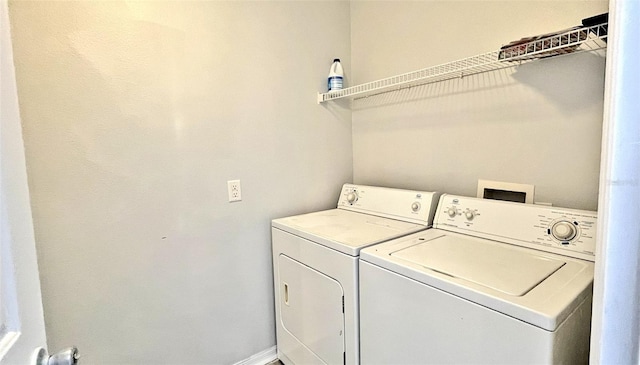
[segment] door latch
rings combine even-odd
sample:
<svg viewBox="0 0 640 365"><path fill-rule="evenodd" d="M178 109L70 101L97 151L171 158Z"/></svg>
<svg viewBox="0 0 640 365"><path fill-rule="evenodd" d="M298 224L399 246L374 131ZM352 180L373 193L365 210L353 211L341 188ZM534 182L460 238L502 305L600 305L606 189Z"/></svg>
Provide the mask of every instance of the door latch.
<svg viewBox="0 0 640 365"><path fill-rule="evenodd" d="M44 348L39 348L36 353L33 363L36 365L77 365L80 357L77 347L70 347L60 351L53 355L49 356L47 352Z"/></svg>

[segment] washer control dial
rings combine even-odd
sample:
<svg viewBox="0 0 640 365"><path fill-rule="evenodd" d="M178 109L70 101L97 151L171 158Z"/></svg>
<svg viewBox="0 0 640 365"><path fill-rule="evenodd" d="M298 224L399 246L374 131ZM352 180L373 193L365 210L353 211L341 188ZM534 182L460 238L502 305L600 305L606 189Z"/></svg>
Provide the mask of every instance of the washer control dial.
<svg viewBox="0 0 640 365"><path fill-rule="evenodd" d="M568 221L559 221L554 224L551 229L551 232L554 238L561 241L569 241L576 237L577 231L576 227L572 223Z"/></svg>
<svg viewBox="0 0 640 365"><path fill-rule="evenodd" d="M358 196L356 192L357 191L353 191L347 194L347 200L349 204L353 204L358 200Z"/></svg>
<svg viewBox="0 0 640 365"><path fill-rule="evenodd" d="M452 207L448 208L446 213L452 218L456 216L457 212L457 209L455 207Z"/></svg>
<svg viewBox="0 0 640 365"><path fill-rule="evenodd" d="M465 215L466 219L470 221L474 219L475 217L475 212L470 210L466 210L465 213Z"/></svg>
<svg viewBox="0 0 640 365"><path fill-rule="evenodd" d="M414 202L411 206L411 210L414 212L418 212L420 210L421 206L419 202Z"/></svg>

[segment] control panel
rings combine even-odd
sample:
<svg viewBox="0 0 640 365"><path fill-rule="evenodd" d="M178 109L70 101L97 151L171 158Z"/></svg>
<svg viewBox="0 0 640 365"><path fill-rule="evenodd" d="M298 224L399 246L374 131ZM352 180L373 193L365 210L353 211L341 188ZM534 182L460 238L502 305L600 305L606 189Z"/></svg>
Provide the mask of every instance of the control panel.
<svg viewBox="0 0 640 365"><path fill-rule="evenodd" d="M441 195L434 223L435 228L462 233L475 236L561 254L568 256L594 261L597 217L596 212L500 201L450 195Z"/></svg>
<svg viewBox="0 0 640 365"><path fill-rule="evenodd" d="M345 184L342 189L337 206L340 209L345 209L419 224L430 225L432 224L435 211L440 195L439 193L388 188L350 184Z"/></svg>

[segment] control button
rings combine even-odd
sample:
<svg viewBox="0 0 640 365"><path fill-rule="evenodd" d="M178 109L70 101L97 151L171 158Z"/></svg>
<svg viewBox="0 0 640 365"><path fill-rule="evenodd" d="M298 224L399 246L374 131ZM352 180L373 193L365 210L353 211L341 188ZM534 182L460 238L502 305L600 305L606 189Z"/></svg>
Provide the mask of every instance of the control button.
<svg viewBox="0 0 640 365"><path fill-rule="evenodd" d="M452 218L456 216L457 212L456 208L454 207L449 207L451 208L448 208L447 213L451 218L452 216Z"/></svg>
<svg viewBox="0 0 640 365"><path fill-rule="evenodd" d="M573 239L576 235L577 231L575 227L571 222L565 221L561 221L556 223L552 226L551 231L552 235L558 240L563 241L569 241Z"/></svg>
<svg viewBox="0 0 640 365"><path fill-rule="evenodd" d="M466 210L465 213L465 215L466 219L470 221L474 219L476 213L470 210Z"/></svg>
<svg viewBox="0 0 640 365"><path fill-rule="evenodd" d="M353 204L358 200L358 196L356 192L354 191L353 191L347 194L347 200L349 204Z"/></svg>
<svg viewBox="0 0 640 365"><path fill-rule="evenodd" d="M418 212L420 210L421 206L419 202L414 202L411 206L412 211L414 212Z"/></svg>

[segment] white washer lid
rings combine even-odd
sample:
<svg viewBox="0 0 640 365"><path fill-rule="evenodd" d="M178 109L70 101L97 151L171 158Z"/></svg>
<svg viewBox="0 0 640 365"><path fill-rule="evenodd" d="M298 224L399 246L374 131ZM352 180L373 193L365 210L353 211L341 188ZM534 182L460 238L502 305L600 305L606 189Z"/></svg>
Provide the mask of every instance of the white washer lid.
<svg viewBox="0 0 640 365"><path fill-rule="evenodd" d="M566 262L524 252L512 250L507 246L493 244L489 242L479 242L464 238L445 235L392 253L391 255L404 260L430 269L446 275L459 278L514 296L520 296L524 295L563 266Z"/></svg>
<svg viewBox="0 0 640 365"><path fill-rule="evenodd" d="M360 259L389 271L470 301L549 331L554 331L582 303L591 298L594 264L587 261L489 240L436 229L431 229L366 248L360 252ZM536 285L523 295L511 295L488 286L499 286L495 282L487 283L487 278L482 278L482 284L469 280L470 277L479 282L477 274L462 273L460 268L451 271L458 275L464 275L469 278L456 277L428 267L416 258L401 258L397 255L406 249L431 241L438 242L437 238L445 236L451 237L443 242L444 246L458 240L467 241L474 245L500 247L513 252L515 256L521 255L548 259L552 262L565 262L562 266ZM507 276L519 277L523 270L529 271L529 267L518 267L507 262L502 262L488 270L494 273L501 273ZM470 256L464 260L474 266L484 266L478 263L497 253L502 254L500 250L488 248L489 254L483 254L482 260L477 258L483 249L478 248L465 251ZM458 255L463 256L462 251L457 249ZM509 265L511 272L502 264ZM538 261L534 261L534 266L538 266ZM544 275L539 273L538 278ZM473 270L479 271L480 267ZM452 269L441 267L446 270Z"/></svg>

